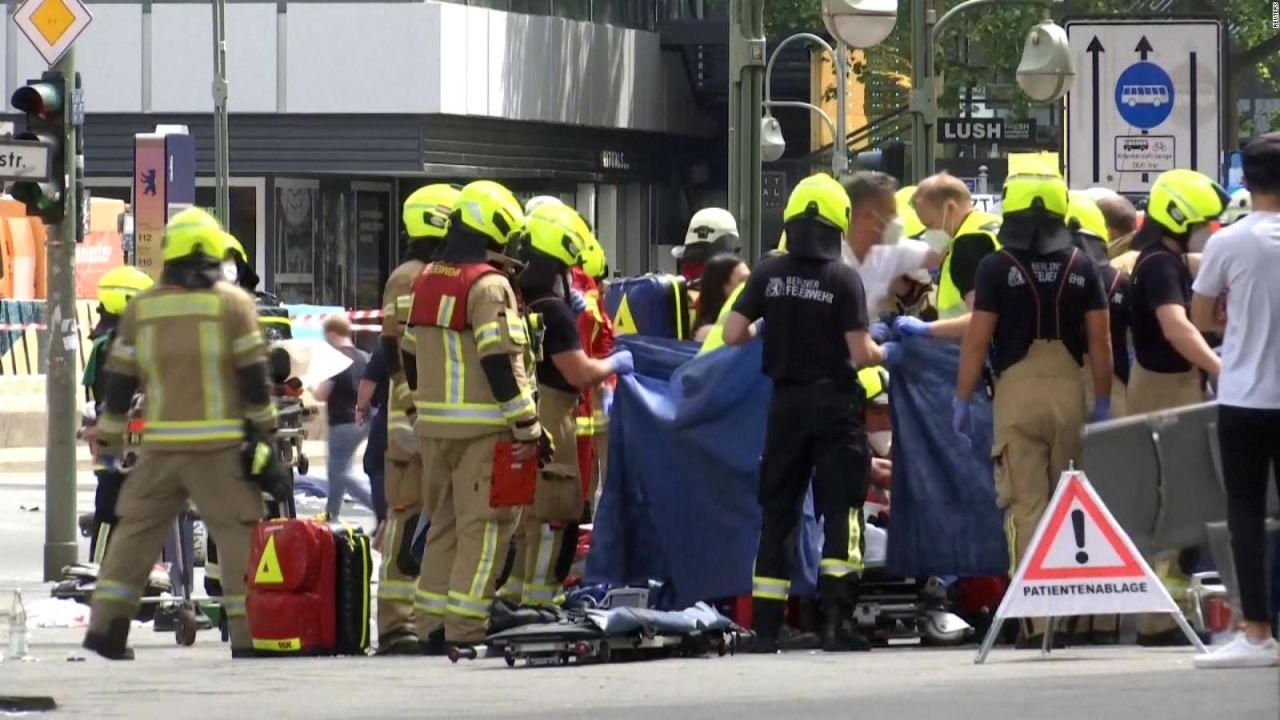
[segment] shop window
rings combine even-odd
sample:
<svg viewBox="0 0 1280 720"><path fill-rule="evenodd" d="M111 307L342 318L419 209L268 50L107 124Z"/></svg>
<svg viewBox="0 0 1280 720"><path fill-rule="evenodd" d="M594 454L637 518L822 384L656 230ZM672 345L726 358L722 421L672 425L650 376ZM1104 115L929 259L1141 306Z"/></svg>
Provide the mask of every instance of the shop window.
<svg viewBox="0 0 1280 720"><path fill-rule="evenodd" d="M274 219L273 237L275 249L274 292L286 303L316 302L318 286L316 275L316 244L320 229L318 212L319 198L319 182L311 180L275 180L273 193Z"/></svg>

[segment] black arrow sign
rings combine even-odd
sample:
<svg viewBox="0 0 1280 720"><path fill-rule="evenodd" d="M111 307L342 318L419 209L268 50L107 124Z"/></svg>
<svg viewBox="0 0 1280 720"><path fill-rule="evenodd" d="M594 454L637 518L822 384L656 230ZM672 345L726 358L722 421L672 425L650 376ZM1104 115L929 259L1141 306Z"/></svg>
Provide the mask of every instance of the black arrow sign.
<svg viewBox="0 0 1280 720"><path fill-rule="evenodd" d="M1105 50L1096 34L1087 48L1087 52L1092 55L1092 116L1093 138L1092 156L1093 164L1093 183L1097 184L1100 180L1100 141L1100 60L1099 55Z"/></svg>
<svg viewBox="0 0 1280 720"><path fill-rule="evenodd" d="M1145 35L1141 37L1140 41L1134 51L1140 53L1141 60L1146 61L1149 53L1153 52L1153 49Z"/></svg>
<svg viewBox="0 0 1280 720"><path fill-rule="evenodd" d="M1198 169L1198 101L1197 96L1198 52L1189 52L1189 58L1190 74L1189 78L1188 97L1190 113L1190 167L1193 171Z"/></svg>

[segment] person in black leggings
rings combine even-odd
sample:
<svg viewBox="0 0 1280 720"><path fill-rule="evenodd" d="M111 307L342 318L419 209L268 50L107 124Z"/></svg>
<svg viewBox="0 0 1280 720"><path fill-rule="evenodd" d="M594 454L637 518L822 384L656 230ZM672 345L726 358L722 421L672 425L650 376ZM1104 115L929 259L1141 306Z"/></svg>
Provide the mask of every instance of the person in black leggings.
<svg viewBox="0 0 1280 720"><path fill-rule="evenodd" d="M1211 331L1225 330L1218 393L1219 408L1218 431L1228 503L1228 520L1246 630L1229 644L1195 660L1198 668L1264 667L1277 665L1277 644L1272 635L1265 566L1265 522L1269 473L1280 473L1280 284L1276 280L1280 275L1280 133L1270 133L1251 142L1243 152L1244 180L1252 194L1253 212L1214 235L1205 248L1201 269L1193 287L1192 318L1201 329ZM1226 295L1225 317L1220 313L1219 300Z"/></svg>

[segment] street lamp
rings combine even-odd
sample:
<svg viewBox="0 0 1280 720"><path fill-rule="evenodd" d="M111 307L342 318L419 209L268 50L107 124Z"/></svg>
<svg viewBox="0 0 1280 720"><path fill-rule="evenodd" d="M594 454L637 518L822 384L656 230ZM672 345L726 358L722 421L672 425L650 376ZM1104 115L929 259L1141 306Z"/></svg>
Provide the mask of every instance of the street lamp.
<svg viewBox="0 0 1280 720"><path fill-rule="evenodd" d="M852 47L865 49L877 46L891 34L896 24L898 4L896 0L824 0L822 13L824 24L829 33L840 42Z"/></svg>
<svg viewBox="0 0 1280 720"><path fill-rule="evenodd" d="M913 120L912 142L913 148L913 180L917 183L933 172L936 139L931 131L937 120L937 95L934 82L934 58L942 31L949 22L965 11L979 6L999 4L1039 5L1047 7L1064 0L968 0L951 9L935 22L927 0L914 0L913 51L913 81L910 104ZM1050 103L1062 98L1075 75L1065 31L1050 20L1045 20L1030 30L1017 73L1018 84L1033 102Z"/></svg>
<svg viewBox="0 0 1280 720"><path fill-rule="evenodd" d="M778 121L768 111L773 107L797 107L807 109L819 115L833 135L832 174L839 180L848 173L847 124L848 46L864 49L876 46L892 33L897 19L897 0L823 0L823 24L838 42L834 48L822 38L810 33L801 33L787 37L775 47L766 66L764 107L766 114L762 122L762 154L767 161L778 160L786 149ZM834 120L821 108L808 102L792 101L773 101L771 94L771 76L775 61L784 48L796 41L807 41L820 47L832 56L836 78L836 115Z"/></svg>

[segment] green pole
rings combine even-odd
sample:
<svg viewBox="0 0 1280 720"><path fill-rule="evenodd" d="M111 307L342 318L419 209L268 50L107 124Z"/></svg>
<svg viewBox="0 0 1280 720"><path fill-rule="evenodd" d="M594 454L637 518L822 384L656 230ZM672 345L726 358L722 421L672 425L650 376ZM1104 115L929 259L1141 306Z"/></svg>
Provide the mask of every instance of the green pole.
<svg viewBox="0 0 1280 720"><path fill-rule="evenodd" d="M912 112L911 144L912 150L912 183L918 183L933 172L933 143L929 134L935 121L936 111L933 106L932 60L934 49L931 44L930 31L933 10L931 0L912 0L911 36L912 40L912 89L910 97L910 108Z"/></svg>
<svg viewBox="0 0 1280 720"><path fill-rule="evenodd" d="M214 51L214 76L213 89L214 111L214 160L215 182L215 214L225 229L229 222L229 137L227 110L228 90L226 56L226 0L215 0L212 4L213 11Z"/></svg>
<svg viewBox="0 0 1280 720"><path fill-rule="evenodd" d="M729 209L735 215L743 242L743 255L748 261L754 263L761 256L762 179L761 128L764 76L766 63L763 13L765 0L730 0L730 87L729 110Z"/></svg>
<svg viewBox="0 0 1280 720"><path fill-rule="evenodd" d="M76 433L78 416L75 380L79 334L75 309L74 252L80 220L77 175L78 149L76 138L78 129L73 123L73 89L75 85L75 58L72 46L52 68L62 73L64 80L63 104L65 136L64 140L64 219L49 232L46 244L48 299L46 305L48 348L48 364L46 377L47 419L45 503L46 507L43 575L46 582L58 579L64 566L75 563L79 555L76 532Z"/></svg>

